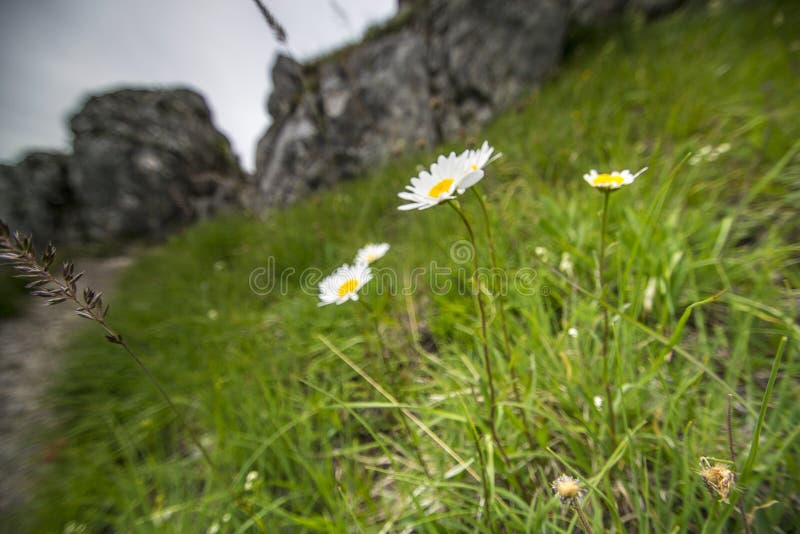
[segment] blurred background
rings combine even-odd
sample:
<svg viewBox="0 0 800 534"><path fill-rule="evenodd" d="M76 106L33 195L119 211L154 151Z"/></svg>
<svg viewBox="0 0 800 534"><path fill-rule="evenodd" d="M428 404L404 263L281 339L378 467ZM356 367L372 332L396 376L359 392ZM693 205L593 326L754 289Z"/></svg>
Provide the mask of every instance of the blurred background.
<svg viewBox="0 0 800 534"><path fill-rule="evenodd" d="M650 168L612 211L609 262L620 307L642 324L667 336L687 305L726 289L726 297L693 317L685 344L697 360L671 359L656 389L639 366L662 355L654 337L633 328L620 337L634 364L617 366L627 405L619 410L625 424L647 420L648 436L625 453L626 468L605 491L621 508L604 514L596 501L593 521L628 531L701 532L705 521L728 515L710 513L695 471L696 456L724 454L723 401L734 393L739 437L749 438L773 357L776 336L797 337L800 152L800 5L792 0L336 0L4 0L0 13L0 220L27 235L40 252L51 241L86 274L80 284L104 291L111 319L170 391L190 424L181 426L136 366L65 306L45 307L30 297L8 267L0 267L0 532L248 532L259 516L278 532L394 531L417 532L481 531L473 484L433 445L414 458L402 445L408 431L374 405L359 414L341 399L375 400L375 393L336 359L319 335L347 349L376 378L392 385L465 456L474 444L460 422L482 409L476 395L458 405L459 393L479 387L474 319L471 297L438 295L423 283L413 298L372 299L377 338L355 306L321 308L296 277L305 268L331 272L368 241L392 243L384 262L402 280L433 259L445 260L463 231L445 208L398 216L396 193L438 155L490 141L502 154L479 187L489 206L501 263L512 270L540 262L535 297L510 294L505 305L530 419L538 425L533 439L507 423L507 438L536 506L511 500L509 531L561 531L558 507L537 477L557 475L561 465L541 451L565 446L582 473L608 472L605 461L617 452L597 411L597 303L574 292L576 284L594 290L598 202L580 178L588 169ZM796 380L777 381L769 450L745 491L759 526L780 525L788 533L798 517ZM252 275L265 267L294 274L281 294L254 291ZM187 429L197 433L219 464L225 483L204 466ZM518 377L501 363L501 396L509 400ZM390 475L385 451L391 450L413 481ZM798 376L795 348L793 364L782 376ZM229 499L229 484L243 500ZM494 353L507 357L494 337ZM391 354L386 368L377 354Z"/></svg>

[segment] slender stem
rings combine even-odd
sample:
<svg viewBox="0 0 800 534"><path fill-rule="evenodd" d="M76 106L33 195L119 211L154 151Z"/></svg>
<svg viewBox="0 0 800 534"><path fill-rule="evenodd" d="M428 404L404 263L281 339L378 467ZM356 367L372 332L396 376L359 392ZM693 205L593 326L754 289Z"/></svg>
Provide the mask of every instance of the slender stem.
<svg viewBox="0 0 800 534"><path fill-rule="evenodd" d="M613 397L608 374L609 370L608 339L609 341L609 319L608 308L603 305L603 312L604 324L602 342L602 353L604 373L604 378L608 409L609 424L612 448L616 443L616 438L615 419L613 405ZM610 191L603 191L604 200L601 218L602 217L600 239L598 278L599 291L601 301L606 301L607 290L607 286L604 282L605 260L605 240Z"/></svg>
<svg viewBox="0 0 800 534"><path fill-rule="evenodd" d="M209 453L188 423L182 413L177 407L156 377L125 341L122 336L112 329L103 319L92 310L88 310L94 319L106 332L110 341L121 346L134 361L147 378L156 388L164 400L176 416L179 422L187 432L191 440L200 452L205 461L209 466L213 475L224 485L240 509L252 518L261 532L267 531L260 517L253 515L252 506L242 501L223 480L218 468L211 458ZM81 305L77 298L72 296L72 300Z"/></svg>
<svg viewBox="0 0 800 534"><path fill-rule="evenodd" d="M493 378L491 359L488 346L487 325L486 314L478 279L479 264L477 254L477 245L472 227L464 213L455 201L447 202L457 213L466 227L473 250L473 271L472 281L477 300L481 325L481 340L488 387L490 396L489 407L489 423L492 436L506 466L510 468L511 464L497 433L495 413L496 401L496 395ZM523 487L516 473L514 477L520 491Z"/></svg>
<svg viewBox="0 0 800 534"><path fill-rule="evenodd" d="M733 462L734 468L736 459L732 427L732 397L729 393L728 397L727 410L727 428L728 442L731 461ZM741 518L745 534L750 534L750 530L742 499L738 499L737 505Z"/></svg>
<svg viewBox="0 0 800 534"><path fill-rule="evenodd" d="M386 348L380 330L380 323L378 315L374 312L373 308L362 299L358 299L358 301L366 310L373 324L375 331L381 356L387 371L388 378L393 379L394 375L390 367Z"/></svg>
<svg viewBox="0 0 800 534"><path fill-rule="evenodd" d="M504 349L509 362L513 392L515 399L519 405L519 410L523 425L523 429L529 444L531 450L535 450L537 447L528 423L522 403L522 397L519 388L519 377L516 368L515 362L511 352L510 339L504 309L504 301L503 288L501 287L497 295L500 321L503 335ZM487 208L482 196L475 187L471 187L472 191L477 198L482 212L489 245L491 265L493 272L498 269L496 257L496 251L489 217Z"/></svg>
<svg viewBox="0 0 800 534"><path fill-rule="evenodd" d="M577 514L586 534L593 534L593 531L587 518L579 502L575 499L572 504L572 508Z"/></svg>
<svg viewBox="0 0 800 534"><path fill-rule="evenodd" d="M386 348L380 330L380 322L377 313L375 313L373 308L362 299L357 299L365 309L373 322L378 343L387 376L387 378L394 387L395 383L395 374L391 367ZM430 471L422 455L417 435L412 432L405 417L400 414L395 414L403 426L406 434L410 436L412 447L419 463L427 477L430 477Z"/></svg>

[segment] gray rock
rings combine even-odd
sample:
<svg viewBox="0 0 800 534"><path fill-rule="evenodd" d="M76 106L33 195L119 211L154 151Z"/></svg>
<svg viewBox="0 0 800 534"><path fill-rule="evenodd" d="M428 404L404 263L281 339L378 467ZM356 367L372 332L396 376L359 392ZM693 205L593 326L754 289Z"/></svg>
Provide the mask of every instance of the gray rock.
<svg viewBox="0 0 800 534"><path fill-rule="evenodd" d="M267 107L269 113L275 120L279 120L295 109L302 96L303 89L302 68L300 64L287 56L279 54L272 71L273 90L269 97Z"/></svg>
<svg viewBox="0 0 800 534"><path fill-rule="evenodd" d="M32 233L39 248L49 241L59 242L78 240L82 233L81 223L74 195L68 179L68 167L69 157L64 154L40 152L28 153L16 166L3 166L0 170L0 193L5 200L0 206L0 217L4 219L12 229L19 230L24 233Z"/></svg>
<svg viewBox="0 0 800 534"><path fill-rule="evenodd" d="M104 241L122 237L161 237L168 229L195 219L229 203L235 203L236 184L242 182L241 173L228 141L213 127L209 110L201 96L187 89L156 90L126 89L89 98L82 110L72 117L70 124L74 136L72 157L69 164L70 185L81 208L86 238L93 241Z"/></svg>
<svg viewBox="0 0 800 534"><path fill-rule="evenodd" d="M570 19L572 23L582 27L600 26L618 17L627 9L641 12L649 17L653 17L667 13L674 10L682 4L685 0L570 0Z"/></svg>
<svg viewBox="0 0 800 534"><path fill-rule="evenodd" d="M682 4L683 4L684 0L629 0L629 3L632 8L641 10L648 16L652 17L664 14L674 10Z"/></svg>
<svg viewBox="0 0 800 534"><path fill-rule="evenodd" d="M18 221L15 208L17 204L16 197L16 176L15 167L10 165L0 164L0 220L4 221L12 227L18 226Z"/></svg>
<svg viewBox="0 0 800 534"><path fill-rule="evenodd" d="M619 16L625 9L628 0L570 0L570 22L578 26L597 26L607 22L615 17Z"/></svg>
<svg viewBox="0 0 800 534"><path fill-rule="evenodd" d="M412 5L409 23L306 68L308 80L297 82L293 75L303 70L280 57L272 71L279 94L270 100L270 112L276 119L257 146L255 179L261 204L289 203L310 191L359 174L408 149L430 147L453 135L474 131L510 103L529 85L539 82L559 61L570 7L560 0L513 0L491 3L480 0L434 0ZM296 89L302 88L303 94L298 99ZM297 102L294 109L286 102Z"/></svg>
<svg viewBox="0 0 800 534"><path fill-rule="evenodd" d="M256 167L261 170L261 179L257 183L259 198L270 197L277 203L289 203L320 185L325 176L326 156L320 125L317 121L317 105L313 95L306 94L292 114L283 120L275 122L258 144Z"/></svg>
<svg viewBox="0 0 800 534"><path fill-rule="evenodd" d="M438 1L432 4L431 24L429 30L431 42L431 73L438 100L443 104L437 109L443 136L448 138L461 133L474 131L515 100L524 88L540 82L560 59L569 11L562 0L509 0L501 3L470 0Z"/></svg>

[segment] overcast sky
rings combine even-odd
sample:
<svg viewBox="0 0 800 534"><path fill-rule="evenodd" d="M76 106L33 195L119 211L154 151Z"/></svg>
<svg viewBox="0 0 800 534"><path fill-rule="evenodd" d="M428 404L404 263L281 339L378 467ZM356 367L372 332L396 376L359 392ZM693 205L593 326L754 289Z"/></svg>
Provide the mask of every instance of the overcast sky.
<svg viewBox="0 0 800 534"><path fill-rule="evenodd" d="M124 86L152 86L187 85L201 92L210 104L216 126L228 136L246 169L253 169L255 143L269 124L264 102L271 88L269 74L276 52L283 49L302 60L359 37L368 25L384 20L394 13L397 0L264 0L289 35L287 46L279 45L252 0L0 0L0 162L15 162L27 149L68 149L70 136L65 120L77 110L87 95Z"/></svg>

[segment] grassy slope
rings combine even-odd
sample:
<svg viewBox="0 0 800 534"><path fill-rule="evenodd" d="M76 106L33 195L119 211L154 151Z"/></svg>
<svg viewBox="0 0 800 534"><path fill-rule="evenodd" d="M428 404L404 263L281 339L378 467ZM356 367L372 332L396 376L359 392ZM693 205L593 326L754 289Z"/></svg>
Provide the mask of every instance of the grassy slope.
<svg viewBox="0 0 800 534"><path fill-rule="evenodd" d="M564 531L573 517L562 514L545 483L564 471L590 478L602 472L585 503L594 526L641 532L720 531L729 508L708 498L696 472L700 455L727 458L724 417L728 392L736 392L734 428L740 462L746 454L779 336L793 336L772 398L755 471L740 487L747 507L779 501L755 515L757 527L798 524L798 361L796 316L800 161L783 159L800 137L798 86L800 8L790 2L765 2L750 9L727 7L723 13L683 12L645 27L635 22L574 51L557 78L493 124L483 135L504 153L483 182L494 221L500 263L511 270L536 268L535 295L510 294L506 301L514 352L503 356L499 335L491 336L501 401L514 403L507 362L516 361L526 416L533 427L535 449L524 440L515 412L505 408L500 431L526 494L507 490L512 476L496 457L497 489L507 506L494 508L511 531ZM415 525L420 532L474 531L485 523L474 516L481 488L464 473L442 479L454 463L423 435L417 438L433 482L413 498L412 494L426 479L405 431L377 393L319 341L318 333L327 337L413 408L447 443L467 459L475 457L471 428L485 434L484 408L470 391L480 387L481 364L474 304L467 295L436 295L423 280L412 297L365 296L380 315L380 327L391 354L387 371L365 310L356 305L317 309L315 296L301 292L297 275L305 268L333 269L369 240L388 240L394 247L380 263L403 276L418 266L452 266L449 247L465 233L446 206L420 213L398 213L395 194L431 155L419 155L257 221L235 216L204 223L143 256L125 277L113 301L111 320L137 348L214 450L214 457L238 490L249 470L258 469L261 480L246 498L272 530L351 532L354 524L374 532L390 517L395 531ZM247 525L151 387L125 355L90 327L72 342L68 371L53 397L65 423L49 449L53 462L32 513L34 530L57 531L71 520L87 524L92 532L110 524L124 531L201 531L230 512L229 531ZM536 262L535 246L547 247L553 267L567 251L574 264L573 282L593 292L601 198L579 178L590 167L637 168L646 165L651 169L632 186L612 196L608 276L612 279L611 301L629 317L614 321L612 385L624 394L617 398L618 434L629 437L619 455L614 455L604 412L596 411L592 397L604 394L599 358L600 307ZM296 268L285 294L256 295L248 288L248 276L274 256L277 270ZM726 289L721 300L695 309L680 345L660 368L656 363L665 346L642 325L669 337L686 305ZM732 147L716 160L680 165L687 153L724 143ZM431 355L410 342L411 324L431 333L438 351ZM657 289L651 311L643 309L644 290L652 278ZM474 197L463 202L476 223L480 217ZM779 10L784 24L772 25Z"/></svg>

